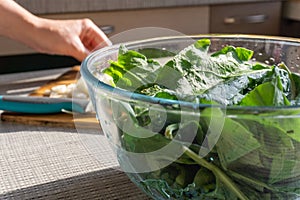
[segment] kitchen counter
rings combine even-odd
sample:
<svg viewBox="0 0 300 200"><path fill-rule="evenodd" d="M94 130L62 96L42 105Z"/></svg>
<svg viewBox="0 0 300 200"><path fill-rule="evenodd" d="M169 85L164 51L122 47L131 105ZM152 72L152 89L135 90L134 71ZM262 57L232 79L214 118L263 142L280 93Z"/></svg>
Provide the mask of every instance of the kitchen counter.
<svg viewBox="0 0 300 200"><path fill-rule="evenodd" d="M177 7L182 6L197 6L208 5L225 4L240 3L263 2L268 2L283 1L281 0L162 0L100 0L86 0L82 1L74 0L21 0L15 0L20 4L32 12L36 14L64 13L81 12L107 11L116 10L140 9L149 8Z"/></svg>

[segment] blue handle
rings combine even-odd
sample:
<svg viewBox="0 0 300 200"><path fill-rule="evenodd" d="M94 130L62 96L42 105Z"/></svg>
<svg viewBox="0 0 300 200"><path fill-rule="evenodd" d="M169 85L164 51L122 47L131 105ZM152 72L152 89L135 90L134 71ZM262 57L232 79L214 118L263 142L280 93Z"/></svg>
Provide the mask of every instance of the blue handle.
<svg viewBox="0 0 300 200"><path fill-rule="evenodd" d="M58 113L62 112L62 110L74 111L75 112L83 113L85 112L85 108L88 102L87 100L81 100L81 102L76 102L71 99L65 98L60 98L38 97L32 97L14 96L7 95L3 96L0 96L0 110L4 110L8 111L26 113L39 114Z"/></svg>

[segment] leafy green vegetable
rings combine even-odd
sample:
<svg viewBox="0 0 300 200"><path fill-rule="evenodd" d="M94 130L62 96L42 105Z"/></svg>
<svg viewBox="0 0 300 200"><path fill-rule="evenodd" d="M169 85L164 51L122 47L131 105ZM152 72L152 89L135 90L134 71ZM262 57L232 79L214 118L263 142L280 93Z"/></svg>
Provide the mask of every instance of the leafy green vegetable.
<svg viewBox="0 0 300 200"><path fill-rule="evenodd" d="M148 59L142 54L132 50L128 50L125 46L121 45L119 51L118 61L111 61L111 66L103 71L112 77L115 83L118 87L130 90L134 90L140 87L149 83L153 83L156 78L157 74L155 72L161 67L160 63L152 59Z"/></svg>
<svg viewBox="0 0 300 200"><path fill-rule="evenodd" d="M144 55L149 59L149 58L153 59L154 57L154 59L167 57L175 56L176 54L172 52L168 51L164 49L148 48L142 48L144 49L139 49L138 52Z"/></svg>
<svg viewBox="0 0 300 200"><path fill-rule="evenodd" d="M252 58L253 54L253 51L250 50L245 48L240 47L236 47L236 48L232 46L226 46L218 52L217 52L211 55L214 57L219 56L219 55L224 54L233 53L239 60L244 61L248 61Z"/></svg>
<svg viewBox="0 0 300 200"><path fill-rule="evenodd" d="M182 149L182 155L175 158L164 155L159 155L153 159L149 165L166 161L172 161L169 165L156 171L138 174L142 180L132 177L145 191L153 196L159 195L165 199L300 199L300 109L296 107L283 108L292 105L300 106L300 75L291 72L285 64L268 65L251 61L254 51L241 47L227 46L213 53L210 49L211 41L207 39L202 39L187 47L175 55L171 52L157 49L142 49L138 51L129 50L121 44L117 61L111 61L110 67L103 71L114 79L114 86L146 95L171 100L179 100L210 105L203 108L184 108L184 105L161 105L156 108L135 102L131 104L111 101L112 114L120 132L121 145L127 152L142 153L149 153L163 148L171 143L178 149ZM170 60L165 65L154 59L171 56ZM217 105L230 106L227 110L222 107L213 107ZM248 109L238 110L244 105Z"/></svg>
<svg viewBox="0 0 300 200"><path fill-rule="evenodd" d="M240 105L249 106L275 106L290 105L290 103L288 99L287 98L289 94L290 88L290 84L291 80L289 79L287 71L277 68L279 67L274 67L272 71L268 74L266 79L271 79L267 81L269 82L265 82L261 84L256 87L246 95L246 97L242 99Z"/></svg>
<svg viewBox="0 0 300 200"><path fill-rule="evenodd" d="M184 92L185 93L192 91L193 94L200 94L221 83L229 78L238 76L242 74L251 73L251 65L244 60L249 59L253 52L243 48L235 49L226 47L220 51L210 56L208 51L210 42L207 40L201 40L184 49L171 60L159 71L157 80L156 82L164 85L178 93ZM167 79L166 77L171 77Z"/></svg>
<svg viewBox="0 0 300 200"><path fill-rule="evenodd" d="M283 105L288 105L290 104L286 97L282 93L279 89L274 86L275 85L270 82L266 82L258 86L253 90L245 97L241 101L240 105L247 106L267 106L278 105L276 106ZM275 99L275 103L274 105L274 101ZM268 91L267 93L265 92Z"/></svg>

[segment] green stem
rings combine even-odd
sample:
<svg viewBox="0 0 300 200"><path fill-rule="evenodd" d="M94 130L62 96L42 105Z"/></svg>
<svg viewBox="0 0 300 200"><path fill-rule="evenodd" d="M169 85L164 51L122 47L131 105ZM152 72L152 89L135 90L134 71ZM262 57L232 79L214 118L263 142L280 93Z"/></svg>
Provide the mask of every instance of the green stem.
<svg viewBox="0 0 300 200"><path fill-rule="evenodd" d="M186 154L196 162L200 165L208 169L213 172L214 175L220 179L228 188L230 190L240 199L243 200L248 200L248 199L245 194L243 194L232 180L222 171L217 167L211 163L208 162L204 159L198 156L198 155L188 148L184 146L183 145L183 149Z"/></svg>
<svg viewBox="0 0 300 200"><path fill-rule="evenodd" d="M251 178L243 176L243 175L237 173L235 172L231 171L229 172L231 176L236 177L234 178L239 179L245 182L251 183L251 184L260 186L267 189L271 191L277 192L279 191L275 188L273 188L266 184L260 181L251 179Z"/></svg>

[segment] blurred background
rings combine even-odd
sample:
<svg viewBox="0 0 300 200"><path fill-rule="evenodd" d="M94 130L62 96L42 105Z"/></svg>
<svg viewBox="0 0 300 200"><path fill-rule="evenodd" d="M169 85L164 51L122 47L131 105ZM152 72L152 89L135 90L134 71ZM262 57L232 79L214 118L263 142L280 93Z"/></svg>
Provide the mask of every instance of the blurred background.
<svg viewBox="0 0 300 200"><path fill-rule="evenodd" d="M80 0L16 0L16 2L35 14L46 18L61 19L81 18L86 17L91 19L110 37L121 32L131 29L141 27L162 27L172 29L188 35L215 33L231 33L254 34L293 37L300 38L300 0L183 0ZM5 38L0 37L0 73L8 73L41 69L67 67L80 64L74 58L63 56L53 56L41 54L23 45Z"/></svg>

